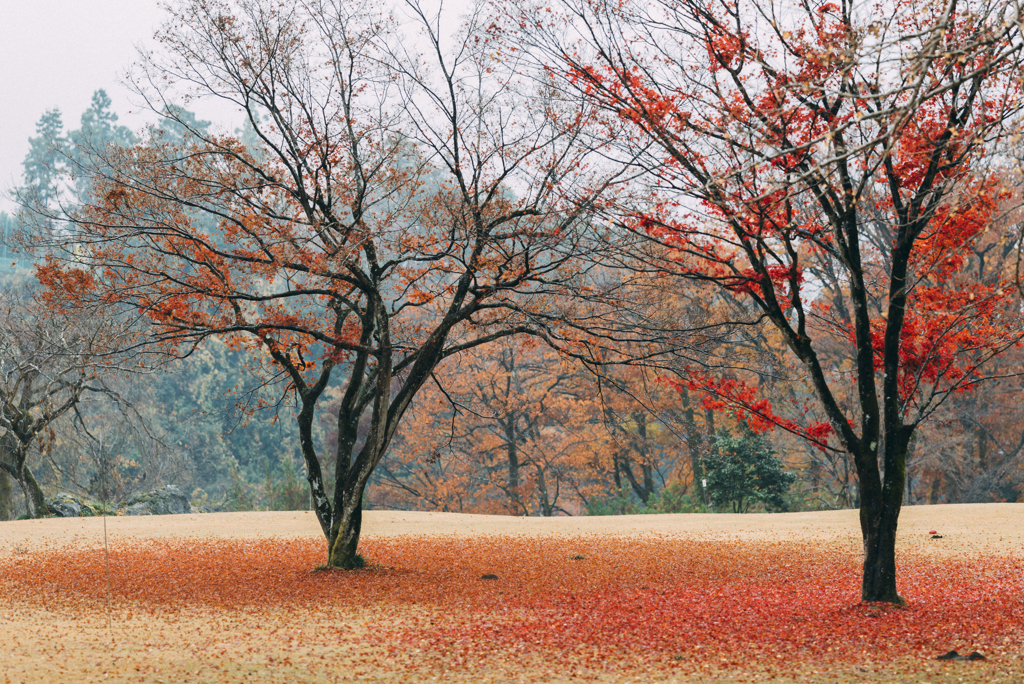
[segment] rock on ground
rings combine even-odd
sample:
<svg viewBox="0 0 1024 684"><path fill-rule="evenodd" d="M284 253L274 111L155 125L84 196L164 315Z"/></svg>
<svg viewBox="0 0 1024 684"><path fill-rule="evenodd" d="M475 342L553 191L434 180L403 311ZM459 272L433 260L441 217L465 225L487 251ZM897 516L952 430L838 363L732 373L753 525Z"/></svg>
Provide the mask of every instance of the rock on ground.
<svg viewBox="0 0 1024 684"><path fill-rule="evenodd" d="M163 488L133 497L123 504L124 515L154 515L183 514L195 512L188 497L177 485L168 485Z"/></svg>
<svg viewBox="0 0 1024 684"><path fill-rule="evenodd" d="M68 493L62 492L45 502L49 511L58 517L90 517L96 515L96 511L88 504Z"/></svg>

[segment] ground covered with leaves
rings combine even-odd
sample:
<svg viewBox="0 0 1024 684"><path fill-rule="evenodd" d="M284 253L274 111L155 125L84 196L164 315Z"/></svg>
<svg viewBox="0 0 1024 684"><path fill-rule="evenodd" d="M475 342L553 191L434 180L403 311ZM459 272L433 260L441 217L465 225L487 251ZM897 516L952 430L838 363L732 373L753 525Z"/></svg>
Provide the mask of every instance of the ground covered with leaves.
<svg viewBox="0 0 1024 684"><path fill-rule="evenodd" d="M849 543L661 532L654 534L470 535L433 534L367 538L362 548L370 567L352 572L313 570L324 558L323 543L315 538L122 538L111 546L108 565L96 542L16 548L0 557L0 653L4 662L0 682L71 681L153 682L494 680L501 681L752 681L768 679L810 681L1019 681L1024 675L1024 558L1018 553L937 553L925 544L902 548L900 573L905 609L859 604L859 556ZM935 657L950 650L983 652L985 662L939 662Z"/></svg>

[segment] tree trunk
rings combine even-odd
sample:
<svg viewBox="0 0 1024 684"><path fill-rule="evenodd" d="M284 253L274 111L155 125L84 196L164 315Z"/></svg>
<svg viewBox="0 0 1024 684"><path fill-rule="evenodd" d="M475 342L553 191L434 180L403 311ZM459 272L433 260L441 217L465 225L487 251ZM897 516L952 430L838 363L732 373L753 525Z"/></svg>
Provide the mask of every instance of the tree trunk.
<svg viewBox="0 0 1024 684"><path fill-rule="evenodd" d="M642 474L644 479L643 484L637 479L632 469L632 465L628 458L622 458L617 461L622 474L626 475L628 481L633 491L645 506L647 505L654 488L653 475L650 466L641 465Z"/></svg>
<svg viewBox="0 0 1024 684"><path fill-rule="evenodd" d="M684 416L684 421L686 432L694 487L698 492L703 478L703 470L701 458L701 450L704 441L697 428L694 409L691 403L688 391L684 388L680 391Z"/></svg>
<svg viewBox="0 0 1024 684"><path fill-rule="evenodd" d="M705 430L707 442L709 445L713 444L715 437L715 420L714 411L711 409L705 409L704 413L705 421Z"/></svg>
<svg viewBox="0 0 1024 684"><path fill-rule="evenodd" d="M13 491L12 476L5 468L16 468L15 454L16 444L13 432L7 432L0 441L0 490L0 521L7 521L15 518L15 505Z"/></svg>
<svg viewBox="0 0 1024 684"><path fill-rule="evenodd" d="M913 429L902 425L895 435L888 435L886 460L888 464L883 485L873 490L870 497L862 492L860 518L865 553L862 583L862 600L868 602L881 602L902 604L903 600L897 593L895 548L898 520L901 510L906 480L906 460Z"/></svg>
<svg viewBox="0 0 1024 684"><path fill-rule="evenodd" d="M21 475L19 482L24 493L28 515L32 518L40 518L46 516L47 510L43 494L39 485L28 466L23 464L21 470Z"/></svg>
<svg viewBox="0 0 1024 684"><path fill-rule="evenodd" d="M906 474L905 481L906 479L905 488L906 494L905 505L913 505L913 477L910 469L910 465L913 460L918 437L916 430L909 442L906 455L906 465L905 470Z"/></svg>
<svg viewBox="0 0 1024 684"><path fill-rule="evenodd" d="M10 475L4 470L0 468L0 521L6 521L14 519L14 509L13 489Z"/></svg>
<svg viewBox="0 0 1024 684"><path fill-rule="evenodd" d="M357 552L361 531L363 496L371 473L381 455L379 449L385 445L375 447L372 433L367 437L367 441L354 460L350 462L339 453L331 524L328 536L328 567L350 570L365 566L365 560Z"/></svg>
<svg viewBox="0 0 1024 684"><path fill-rule="evenodd" d="M352 507L341 512L341 524L334 539L329 541L329 548L328 567L351 570L365 566L365 561L357 552L361 529L362 505L362 492Z"/></svg>
<svg viewBox="0 0 1024 684"><path fill-rule="evenodd" d="M46 516L47 510L43 494L40 487L26 461L29 442L16 442L12 448L10 440L1 450L9 460L5 460L3 467L0 471L0 519L12 519L14 510L12 490L10 479L16 480L22 489L25 499L27 514L30 518L40 518ZM8 509L6 516L2 516L4 507ZM2 480L6 478L6 488Z"/></svg>
<svg viewBox="0 0 1024 684"><path fill-rule="evenodd" d="M646 463L642 465L642 469L644 481L644 488L646 495L643 503L648 504L650 497L654 494L655 488L655 484L653 476L653 465Z"/></svg>
<svg viewBox="0 0 1024 684"><path fill-rule="evenodd" d="M540 514L544 517L551 517L553 514L554 505L550 500L547 489L545 475L543 469L537 466L538 488L538 498L540 506Z"/></svg>
<svg viewBox="0 0 1024 684"><path fill-rule="evenodd" d="M520 496L520 461L518 457L518 436L516 428L516 415L511 415L503 427L506 444L506 452L508 464L508 493L510 506L514 514L528 515L528 511Z"/></svg>
<svg viewBox="0 0 1024 684"><path fill-rule="evenodd" d="M653 468L648 459L648 452L647 415L643 412L634 412L634 421L637 425L637 432L639 439L638 449L641 461L641 468L643 480L642 491L640 496L645 506L649 504L649 500L654 493L655 486L653 476Z"/></svg>
<svg viewBox="0 0 1024 684"><path fill-rule="evenodd" d="M978 447L978 464L979 472L984 473L988 467L987 448L987 433L983 426L979 426L976 431L976 436Z"/></svg>
<svg viewBox="0 0 1024 684"><path fill-rule="evenodd" d="M899 512L899 507L894 511L890 506L879 512L873 512L866 506L861 507L861 523L865 552L862 583L862 600L870 602L904 603L896 588L895 541Z"/></svg>

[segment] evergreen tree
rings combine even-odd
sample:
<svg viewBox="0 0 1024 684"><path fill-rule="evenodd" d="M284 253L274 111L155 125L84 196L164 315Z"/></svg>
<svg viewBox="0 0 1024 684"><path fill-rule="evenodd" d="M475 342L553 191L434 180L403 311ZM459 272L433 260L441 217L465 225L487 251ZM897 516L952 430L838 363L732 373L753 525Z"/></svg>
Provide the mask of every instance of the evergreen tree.
<svg viewBox="0 0 1024 684"><path fill-rule="evenodd" d="M30 149L23 162L23 172L25 183L21 196L22 201L30 206L41 207L50 206L59 194L58 178L64 167L66 139L64 135L62 117L59 109L54 108L45 112L36 125L36 137L29 139Z"/></svg>
<svg viewBox="0 0 1024 684"><path fill-rule="evenodd" d="M80 170L95 170L104 152L109 145L125 147L136 143L136 138L127 126L118 125L118 115L111 110L112 101L102 88L93 93L90 107L82 114L79 129L69 133L69 153L79 171L74 174L76 178L76 187L80 196L88 194L91 184L86 180L92 173L81 173Z"/></svg>
<svg viewBox="0 0 1024 684"><path fill-rule="evenodd" d="M14 221L12 217L5 212L0 212L0 270L10 265L9 261L11 253L11 248L9 244L13 235L14 229Z"/></svg>
<svg viewBox="0 0 1024 684"><path fill-rule="evenodd" d="M82 114L79 129L70 133L69 138L76 148L90 148L99 149L109 144L120 146L128 146L135 143L136 138L126 126L117 125L118 115L111 110L112 101L102 88L93 93L90 107Z"/></svg>
<svg viewBox="0 0 1024 684"><path fill-rule="evenodd" d="M198 119L194 113L179 106L173 105L167 105L161 113L162 119L159 125L159 130L172 140L178 140L194 132L202 134L211 126L211 122Z"/></svg>
<svg viewBox="0 0 1024 684"><path fill-rule="evenodd" d="M704 460L708 494L716 506L731 506L733 512L740 513L748 511L753 503L761 502L768 511L786 510L787 504L783 498L796 478L792 474L785 472L771 444L764 435L757 434L745 427L743 433L735 437L726 429L720 430L715 437L710 454Z"/></svg>
<svg viewBox="0 0 1024 684"><path fill-rule="evenodd" d="M242 125L235 129L235 135L238 140L245 147L249 154L260 160L265 159L266 152L264 141L258 134L252 123L249 119L245 119ZM259 113L254 113L257 122L263 120Z"/></svg>

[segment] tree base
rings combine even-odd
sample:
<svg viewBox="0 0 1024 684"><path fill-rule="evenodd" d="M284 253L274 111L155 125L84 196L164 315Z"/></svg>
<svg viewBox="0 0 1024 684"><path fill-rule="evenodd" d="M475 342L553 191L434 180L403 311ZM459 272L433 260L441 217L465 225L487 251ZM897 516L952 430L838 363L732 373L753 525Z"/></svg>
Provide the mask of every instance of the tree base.
<svg viewBox="0 0 1024 684"><path fill-rule="evenodd" d="M358 554L354 554L346 558L336 559L331 559L327 564L315 567L313 572L319 572L337 570L357 570L366 567L367 563L364 557Z"/></svg>
<svg viewBox="0 0 1024 684"><path fill-rule="evenodd" d="M905 600L895 592L888 592L875 596L869 597L865 595L862 595L862 603L869 604L889 604L895 606L902 607L906 605Z"/></svg>

